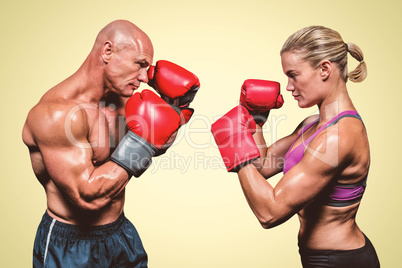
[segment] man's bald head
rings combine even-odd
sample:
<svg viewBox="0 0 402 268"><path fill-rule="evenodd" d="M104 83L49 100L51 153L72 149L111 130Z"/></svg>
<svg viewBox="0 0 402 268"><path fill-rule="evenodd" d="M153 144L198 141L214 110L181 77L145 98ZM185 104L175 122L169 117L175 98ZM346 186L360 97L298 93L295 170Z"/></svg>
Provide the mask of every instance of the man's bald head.
<svg viewBox="0 0 402 268"><path fill-rule="evenodd" d="M100 48L105 42L111 42L117 49L121 49L125 47L130 46L141 48L145 47L152 48L152 43L147 34L134 24L129 21L125 20L117 20L112 22L107 25L101 30L97 36L93 49L96 50Z"/></svg>
<svg viewBox="0 0 402 268"><path fill-rule="evenodd" d="M98 34L93 48L84 65L92 73L98 72L98 76L102 79L102 86L105 91L110 91L116 93L121 96L131 96L134 90L138 89L141 82L148 83L147 71L153 60L153 48L152 43L148 36L139 28L131 22L124 20L116 20L105 26Z"/></svg>

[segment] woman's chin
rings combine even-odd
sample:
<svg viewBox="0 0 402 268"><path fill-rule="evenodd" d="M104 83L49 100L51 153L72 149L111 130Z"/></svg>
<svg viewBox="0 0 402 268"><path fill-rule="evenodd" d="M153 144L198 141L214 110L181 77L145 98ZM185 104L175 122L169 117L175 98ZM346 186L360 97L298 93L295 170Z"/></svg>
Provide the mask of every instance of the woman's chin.
<svg viewBox="0 0 402 268"><path fill-rule="evenodd" d="M298 102L298 106L301 108L309 108L314 106L314 104L306 103L299 101Z"/></svg>

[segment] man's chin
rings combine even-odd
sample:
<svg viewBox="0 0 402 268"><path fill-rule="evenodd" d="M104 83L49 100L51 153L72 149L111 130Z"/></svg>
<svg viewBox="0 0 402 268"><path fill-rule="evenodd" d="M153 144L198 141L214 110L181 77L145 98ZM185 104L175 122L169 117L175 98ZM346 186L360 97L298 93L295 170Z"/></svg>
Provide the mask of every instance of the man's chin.
<svg viewBox="0 0 402 268"><path fill-rule="evenodd" d="M129 88L131 89L127 89L119 93L120 96L125 97L131 97L137 90L137 88Z"/></svg>
<svg viewBox="0 0 402 268"><path fill-rule="evenodd" d="M133 91L129 94L122 94L119 96L126 97L131 97L134 93L134 91Z"/></svg>

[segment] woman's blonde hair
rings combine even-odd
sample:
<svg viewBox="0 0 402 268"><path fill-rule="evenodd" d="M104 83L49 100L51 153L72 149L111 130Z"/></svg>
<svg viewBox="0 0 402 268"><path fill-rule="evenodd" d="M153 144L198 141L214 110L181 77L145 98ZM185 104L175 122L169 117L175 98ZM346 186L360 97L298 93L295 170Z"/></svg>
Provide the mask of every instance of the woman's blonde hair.
<svg viewBox="0 0 402 268"><path fill-rule="evenodd" d="M301 53L303 59L309 62L314 68L318 68L323 60L327 60L337 65L344 80L346 82L348 78L353 82L361 82L367 77L367 67L364 61L363 54L360 48L356 45L352 43L345 43L339 33L331 29L321 26L311 26L302 29L293 34L287 39L280 52L281 55L286 52L292 52ZM355 70L348 73L347 62L347 55L348 51L359 63Z"/></svg>

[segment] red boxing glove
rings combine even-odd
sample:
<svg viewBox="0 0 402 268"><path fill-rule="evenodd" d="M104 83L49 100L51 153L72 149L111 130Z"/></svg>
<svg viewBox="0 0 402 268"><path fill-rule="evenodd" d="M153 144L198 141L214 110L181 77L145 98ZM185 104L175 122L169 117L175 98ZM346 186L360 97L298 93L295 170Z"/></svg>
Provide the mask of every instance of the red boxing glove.
<svg viewBox="0 0 402 268"><path fill-rule="evenodd" d="M187 109L180 110L167 103L156 94L148 89L141 92L137 92L127 101L125 110L127 126L129 130L116 149L111 156L111 160L123 167L131 174L138 177L147 169L152 162L152 157L165 151L172 143L171 138L174 133L178 130L181 125L186 123L190 117L187 113Z"/></svg>
<svg viewBox="0 0 402 268"><path fill-rule="evenodd" d="M150 90L144 90L141 92L137 92L127 101L125 110L127 126L128 126L129 130L133 132L154 146L159 149L163 148L173 133L178 130L181 125L185 123L187 119L181 114L181 111L175 109Z"/></svg>
<svg viewBox="0 0 402 268"><path fill-rule="evenodd" d="M212 124L211 130L228 172L238 172L240 168L261 156L252 135L255 131L255 121L244 106L238 105Z"/></svg>
<svg viewBox="0 0 402 268"><path fill-rule="evenodd" d="M247 108L247 109L254 118L257 124L263 126L267 119L270 110L276 108L281 108L284 102L282 95L280 93L280 84L277 82L265 80L249 79L244 81L241 90L240 100L240 104Z"/></svg>
<svg viewBox="0 0 402 268"><path fill-rule="evenodd" d="M181 108L186 107L193 101L194 97L200 86L199 78L192 73L180 66L165 60L158 60L155 66L151 66L148 70L148 78L149 80L148 84L156 90L166 102Z"/></svg>

